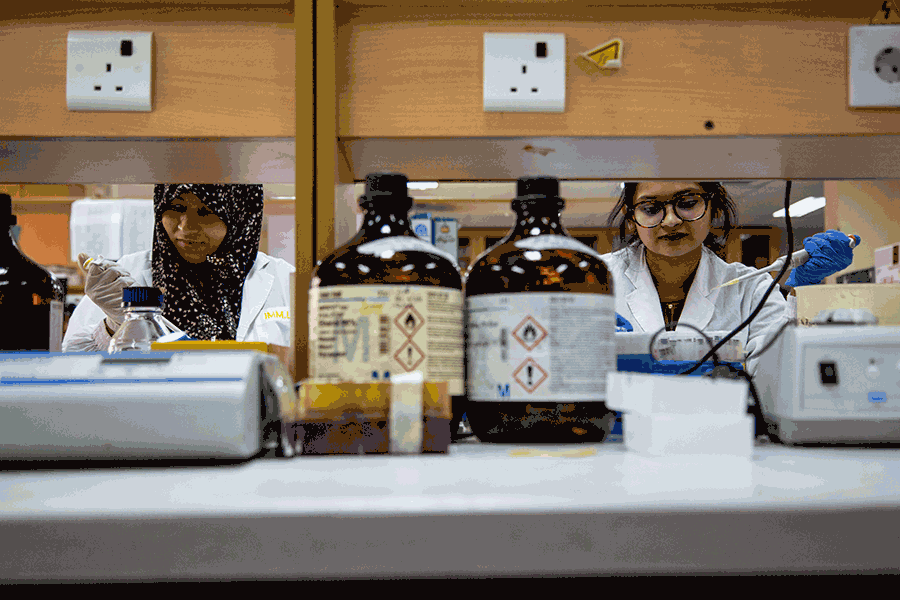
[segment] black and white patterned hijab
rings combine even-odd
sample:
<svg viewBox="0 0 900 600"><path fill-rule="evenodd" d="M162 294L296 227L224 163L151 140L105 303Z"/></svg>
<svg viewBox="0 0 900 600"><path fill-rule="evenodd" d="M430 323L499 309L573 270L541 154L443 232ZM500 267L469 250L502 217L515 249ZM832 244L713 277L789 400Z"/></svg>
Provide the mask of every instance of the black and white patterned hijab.
<svg viewBox="0 0 900 600"><path fill-rule="evenodd" d="M165 303L164 316L193 338L200 340L235 340L240 315L244 282L256 259L261 233L263 210L263 186L243 184L157 184L154 191L154 238L151 256L153 284L164 293ZM227 232L218 249L207 257L206 263L211 269L211 277L201 286L193 266L183 259L162 225L162 216L173 200L187 193L193 193L227 225Z"/></svg>

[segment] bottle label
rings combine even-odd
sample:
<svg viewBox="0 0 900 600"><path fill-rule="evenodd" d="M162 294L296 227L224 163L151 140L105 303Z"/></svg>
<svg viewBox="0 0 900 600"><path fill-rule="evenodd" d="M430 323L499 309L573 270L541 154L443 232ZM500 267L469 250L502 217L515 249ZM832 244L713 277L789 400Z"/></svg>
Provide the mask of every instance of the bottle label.
<svg viewBox="0 0 900 600"><path fill-rule="evenodd" d="M447 381L449 394L462 395L464 387L464 345L463 298L460 290L431 286L409 285L348 285L310 289L310 377L326 381L367 383L389 379L391 375L422 371L426 381Z"/></svg>
<svg viewBox="0 0 900 600"><path fill-rule="evenodd" d="M592 248L573 238L562 235L547 234L529 237L514 242L514 247L530 250L562 249L575 251L588 254L597 258L601 258L600 254Z"/></svg>
<svg viewBox="0 0 900 600"><path fill-rule="evenodd" d="M389 258L393 253L410 251L423 252L439 255L447 259L455 266L457 266L458 258L417 237L405 236L390 236L362 244L356 247L357 251L362 254L380 256L383 258Z"/></svg>
<svg viewBox="0 0 900 600"><path fill-rule="evenodd" d="M616 369L615 302L613 295L557 292L553 293L524 293L479 295L467 298L468 347L467 352L469 370L467 388L470 400L495 402L508 401L586 402L606 400L606 374Z"/></svg>
<svg viewBox="0 0 900 600"><path fill-rule="evenodd" d="M49 341L48 352L60 352L62 343L63 334L64 312L64 306L63 302L56 300L50 301L49 322Z"/></svg>

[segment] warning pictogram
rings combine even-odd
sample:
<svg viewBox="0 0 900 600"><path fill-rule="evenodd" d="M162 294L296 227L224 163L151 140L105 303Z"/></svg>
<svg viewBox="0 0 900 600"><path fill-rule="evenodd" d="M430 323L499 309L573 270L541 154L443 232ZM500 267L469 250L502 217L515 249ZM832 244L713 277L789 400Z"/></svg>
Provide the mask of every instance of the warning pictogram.
<svg viewBox="0 0 900 600"><path fill-rule="evenodd" d="M532 359L528 358L516 370L513 374L515 381L528 392L533 393L548 377L548 373L542 368Z"/></svg>
<svg viewBox="0 0 900 600"><path fill-rule="evenodd" d="M513 330L512 334L529 352L539 345L541 341L547 337L548 333L533 317L528 316Z"/></svg>
<svg viewBox="0 0 900 600"><path fill-rule="evenodd" d="M403 309L395 319L395 323L400 329L406 337L411 339L415 334L424 324L424 319L412 305L408 305Z"/></svg>
<svg viewBox="0 0 900 600"><path fill-rule="evenodd" d="M424 360L425 355L412 340L408 340L395 354L394 357L407 372L412 371Z"/></svg>

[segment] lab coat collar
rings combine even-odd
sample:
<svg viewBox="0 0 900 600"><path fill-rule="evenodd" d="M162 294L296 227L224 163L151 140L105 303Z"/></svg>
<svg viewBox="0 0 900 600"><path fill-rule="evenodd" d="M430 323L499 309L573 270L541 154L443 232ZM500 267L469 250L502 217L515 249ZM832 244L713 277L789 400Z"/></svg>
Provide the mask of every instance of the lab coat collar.
<svg viewBox="0 0 900 600"><path fill-rule="evenodd" d="M632 288L626 295L626 300L632 314L642 330L648 332L654 332L664 327L662 312L660 307L658 294L645 259L645 249L642 244L628 249L629 265L624 273Z"/></svg>
<svg viewBox="0 0 900 600"><path fill-rule="evenodd" d="M659 297L645 258L645 249L642 244L635 248L629 249L629 265L625 273L631 288L625 295L630 310L643 331L654 332L664 327L664 322ZM714 314L714 304L720 289L710 290L717 285L712 262L714 256L710 250L704 246L699 264L678 323L688 323L702 330L709 324Z"/></svg>
<svg viewBox="0 0 900 600"><path fill-rule="evenodd" d="M265 270L270 260L258 253L256 261L245 279L243 294L242 308L237 331L236 339L246 339L250 326L265 304L274 283L274 276ZM252 285L248 285L252 279Z"/></svg>
<svg viewBox="0 0 900 600"><path fill-rule="evenodd" d="M687 323L703 330L708 326L714 315L715 301L721 289L714 289L718 284L715 280L715 273L713 267L714 253L703 245L703 250L699 264L685 303L679 323ZM694 330L688 329L688 333ZM681 327L676 327L677 331Z"/></svg>

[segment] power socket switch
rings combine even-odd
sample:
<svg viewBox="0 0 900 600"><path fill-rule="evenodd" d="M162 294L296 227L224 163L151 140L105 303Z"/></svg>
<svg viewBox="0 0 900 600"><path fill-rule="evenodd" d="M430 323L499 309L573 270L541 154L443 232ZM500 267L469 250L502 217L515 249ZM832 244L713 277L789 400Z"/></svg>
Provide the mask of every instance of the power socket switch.
<svg viewBox="0 0 900 600"><path fill-rule="evenodd" d="M900 107L900 25L872 25L851 27L849 31L849 107Z"/></svg>
<svg viewBox="0 0 900 600"><path fill-rule="evenodd" d="M67 45L67 83L66 87L67 109L74 111L129 111L148 112L152 110L153 41L152 32L114 31L69 31Z"/></svg>
<svg viewBox="0 0 900 600"><path fill-rule="evenodd" d="M495 33L484 33L484 56L483 107L485 112L564 112L566 79L565 34Z"/></svg>

